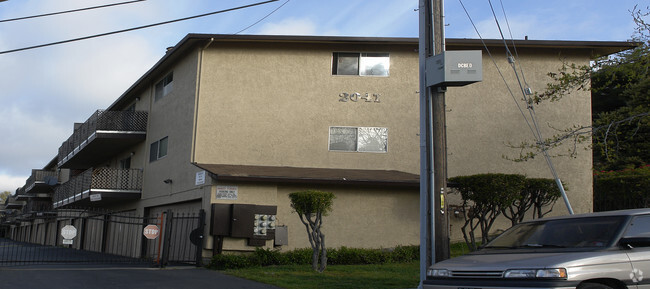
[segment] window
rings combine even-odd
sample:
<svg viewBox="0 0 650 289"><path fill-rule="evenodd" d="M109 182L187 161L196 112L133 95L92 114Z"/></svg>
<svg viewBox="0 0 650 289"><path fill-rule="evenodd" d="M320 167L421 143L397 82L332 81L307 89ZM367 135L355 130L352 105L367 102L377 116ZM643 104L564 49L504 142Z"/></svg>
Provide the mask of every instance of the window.
<svg viewBox="0 0 650 289"><path fill-rule="evenodd" d="M168 141L168 137L167 137L162 138L162 139L151 144L150 151L150 162L152 162L162 158L166 156L167 155Z"/></svg>
<svg viewBox="0 0 650 289"><path fill-rule="evenodd" d="M120 169L130 169L131 167L131 158L130 156L124 159L120 160Z"/></svg>
<svg viewBox="0 0 650 289"><path fill-rule="evenodd" d="M329 151L368 152L387 152L387 128L375 127L330 127L329 138Z"/></svg>
<svg viewBox="0 0 650 289"><path fill-rule="evenodd" d="M625 233L624 237L628 238L641 237L650 237L650 216L646 215L642 215L644 216L639 216L635 217L627 229L626 233Z"/></svg>
<svg viewBox="0 0 650 289"><path fill-rule="evenodd" d="M372 76L389 76L389 68L390 62L388 53L354 53L334 52L333 54L332 75L349 75Z"/></svg>
<svg viewBox="0 0 650 289"><path fill-rule="evenodd" d="M160 81L155 85L155 101L157 101L168 94L172 90L173 86L173 72L171 72L167 75Z"/></svg>

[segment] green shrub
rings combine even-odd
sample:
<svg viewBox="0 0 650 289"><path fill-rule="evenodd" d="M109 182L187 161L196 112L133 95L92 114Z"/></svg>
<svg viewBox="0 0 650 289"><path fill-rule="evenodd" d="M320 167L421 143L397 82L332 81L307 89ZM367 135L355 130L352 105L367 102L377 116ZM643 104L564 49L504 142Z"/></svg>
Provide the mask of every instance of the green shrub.
<svg viewBox="0 0 650 289"><path fill-rule="evenodd" d="M395 263L406 263L415 261L419 259L420 254L420 250L419 246L396 246L392 251L391 257L391 261Z"/></svg>
<svg viewBox="0 0 650 289"><path fill-rule="evenodd" d="M296 250L289 251L282 253L285 257L286 261L290 264L311 264L313 251L311 248L303 248L301 249L294 249Z"/></svg>
<svg viewBox="0 0 650 289"><path fill-rule="evenodd" d="M312 250L308 248L300 249L284 252L278 250L264 249L257 248L254 252L246 254L222 254L213 256L208 266L209 268L219 270L278 265L311 265L312 257ZM398 263L405 263L414 262L419 260L419 246L399 246L393 249L365 249L341 247L328 249L328 263L338 265L354 265L375 264Z"/></svg>
<svg viewBox="0 0 650 289"><path fill-rule="evenodd" d="M387 262L390 258L387 252L383 250L373 249L359 249L353 248L341 247L338 249L328 249L328 263L335 265L352 265L375 264L383 264Z"/></svg>
<svg viewBox="0 0 650 289"><path fill-rule="evenodd" d="M255 259L259 262L261 266L282 265L286 265L290 263L286 260L286 256L281 253L277 250L274 250L257 248L256 249L253 255Z"/></svg>
<svg viewBox="0 0 650 289"><path fill-rule="evenodd" d="M594 174L594 211L603 211L623 209L644 208L650 206L650 164L639 168L619 171L599 172Z"/></svg>
<svg viewBox="0 0 650 289"><path fill-rule="evenodd" d="M212 257L211 261L208 266L209 268L218 270L233 269L247 268L252 267L257 267L261 264L257 261L255 256L251 254L236 255L234 254L220 254Z"/></svg>

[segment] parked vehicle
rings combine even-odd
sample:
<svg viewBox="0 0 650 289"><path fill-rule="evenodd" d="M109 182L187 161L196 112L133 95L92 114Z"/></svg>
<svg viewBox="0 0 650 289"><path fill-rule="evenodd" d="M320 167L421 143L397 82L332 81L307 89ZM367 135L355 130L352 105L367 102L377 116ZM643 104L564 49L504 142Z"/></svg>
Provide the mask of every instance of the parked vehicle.
<svg viewBox="0 0 650 289"><path fill-rule="evenodd" d="M509 229L477 251L455 258L437 263L430 267L427 272L427 278L423 282L423 288L438 289L541 288L615 289L632 288L650 288L650 209L635 209L545 218L521 223Z"/></svg>

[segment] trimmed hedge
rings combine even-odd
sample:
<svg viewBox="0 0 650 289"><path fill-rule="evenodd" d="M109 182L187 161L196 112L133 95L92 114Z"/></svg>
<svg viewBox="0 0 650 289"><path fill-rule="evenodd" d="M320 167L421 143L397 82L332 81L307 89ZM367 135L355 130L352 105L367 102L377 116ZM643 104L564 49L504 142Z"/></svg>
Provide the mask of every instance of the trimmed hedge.
<svg viewBox="0 0 650 289"><path fill-rule="evenodd" d="M642 208L650 207L650 164L642 167L634 169L629 169L620 171L598 172L594 174L594 211L603 211L623 209Z"/></svg>
<svg viewBox="0 0 650 289"><path fill-rule="evenodd" d="M207 268L219 270L279 265L311 265L312 250L308 248L284 252L276 250L257 248L254 252L246 254L222 254L213 256ZM399 263L413 262L419 260L419 246L399 246L392 249L363 249L342 247L338 248L332 248L327 250L328 260L328 264L335 265L351 265L374 264Z"/></svg>

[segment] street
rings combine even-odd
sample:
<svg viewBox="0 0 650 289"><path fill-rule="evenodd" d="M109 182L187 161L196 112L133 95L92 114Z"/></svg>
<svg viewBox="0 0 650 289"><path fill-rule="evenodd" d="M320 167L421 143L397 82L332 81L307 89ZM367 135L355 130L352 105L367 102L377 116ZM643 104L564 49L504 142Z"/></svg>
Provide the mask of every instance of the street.
<svg viewBox="0 0 650 289"><path fill-rule="evenodd" d="M279 288L227 275L211 270L193 267L171 267L163 269L153 268L109 266L50 265L46 266L28 266L0 267L0 288L39 289L43 288L52 289L133 289L148 289L213 288L269 289Z"/></svg>

